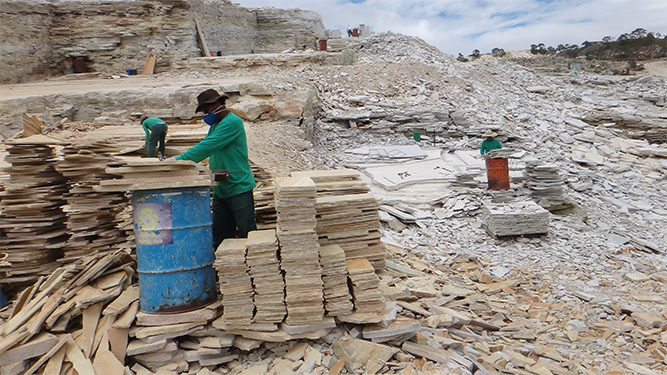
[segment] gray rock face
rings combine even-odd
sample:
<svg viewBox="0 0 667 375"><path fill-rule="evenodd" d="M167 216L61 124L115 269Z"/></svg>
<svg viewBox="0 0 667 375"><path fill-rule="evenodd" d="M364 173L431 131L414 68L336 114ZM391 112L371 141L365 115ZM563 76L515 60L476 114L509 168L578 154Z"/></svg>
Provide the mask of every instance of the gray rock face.
<svg viewBox="0 0 667 375"><path fill-rule="evenodd" d="M163 71L188 58L201 55L194 24L195 17L201 25L209 50L227 55L260 52L279 52L290 49L316 48L316 38L326 35L320 14L296 9L285 10L273 8L247 9L223 0L122 0L93 2L76 0L48 1L15 0L3 2L0 6L0 31L4 37L0 50L0 62L4 68L0 72L0 82L9 83L24 80L30 76L73 73L73 59L82 58L87 71L108 72L123 72L127 69L137 69L141 72L147 56L154 53L157 57L156 70Z"/></svg>
<svg viewBox="0 0 667 375"><path fill-rule="evenodd" d="M3 1L0 5L0 33L3 37L0 46L0 82L21 82L21 77L48 70L48 58L52 49L48 46L49 34L49 26L51 18L50 7L35 1ZM15 25L22 25L19 31Z"/></svg>
<svg viewBox="0 0 667 375"><path fill-rule="evenodd" d="M157 54L157 67L169 66L173 60L183 59L196 53L197 48L189 2L185 0L151 1L119 1L94 3L79 1L39 2L18 0L4 3L0 9L0 22L3 34L2 57L3 67L10 67L0 72L0 82L15 82L29 74L73 73L73 59L79 57L85 60L86 69L92 71L121 71L134 68L141 70L148 55L152 53Z"/></svg>
<svg viewBox="0 0 667 375"><path fill-rule="evenodd" d="M257 25L258 29L255 44L255 52L259 53L266 52L278 52L283 50L292 48L296 49L315 48L316 39L326 35L321 16L317 12L297 9L258 8L254 10L257 17Z"/></svg>
<svg viewBox="0 0 667 375"><path fill-rule="evenodd" d="M209 49L216 52L220 50L223 55L232 55L253 53L257 31L257 19L255 14L248 9L230 3L230 2L218 0L191 0L191 8L193 16L197 19L202 28Z"/></svg>

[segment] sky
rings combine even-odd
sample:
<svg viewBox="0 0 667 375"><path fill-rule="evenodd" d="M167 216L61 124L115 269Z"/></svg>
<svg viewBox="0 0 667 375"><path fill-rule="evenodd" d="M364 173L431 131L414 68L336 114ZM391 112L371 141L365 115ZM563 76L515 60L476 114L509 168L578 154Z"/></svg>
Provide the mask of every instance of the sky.
<svg viewBox="0 0 667 375"><path fill-rule="evenodd" d="M484 54L496 47L511 50L529 49L531 44L545 43L545 45L572 44L598 40L607 35L617 38L621 33L628 33L640 27L653 32L667 33L667 0L429 0L425 1L389 0L232 0L244 7L261 7L294 8L314 10L322 15L325 28L345 30L360 24L370 25L372 32L390 31L419 37L449 54L456 55L460 52L466 55L478 48Z"/></svg>

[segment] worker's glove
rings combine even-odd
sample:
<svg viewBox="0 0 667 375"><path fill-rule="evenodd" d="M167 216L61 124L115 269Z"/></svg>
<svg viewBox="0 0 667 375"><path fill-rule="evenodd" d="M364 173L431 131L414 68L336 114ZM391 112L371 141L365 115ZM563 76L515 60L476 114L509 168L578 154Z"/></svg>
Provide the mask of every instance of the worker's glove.
<svg viewBox="0 0 667 375"><path fill-rule="evenodd" d="M175 156L173 157L169 157L171 158L164 159L164 161L175 161L177 160Z"/></svg>

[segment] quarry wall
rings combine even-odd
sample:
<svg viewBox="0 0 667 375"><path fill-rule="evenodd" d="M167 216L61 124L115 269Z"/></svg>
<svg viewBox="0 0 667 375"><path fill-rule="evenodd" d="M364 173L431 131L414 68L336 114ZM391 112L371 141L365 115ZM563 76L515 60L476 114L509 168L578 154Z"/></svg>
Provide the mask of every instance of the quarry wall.
<svg viewBox="0 0 667 375"><path fill-rule="evenodd" d="M127 69L138 69L140 73L148 54L156 54L156 72L167 70L176 63L201 55L194 22L195 16L203 31L209 49L227 55L251 53L279 52L290 49L315 48L316 38L325 35L321 16L315 12L292 9L285 10L273 8L247 9L223 0L111 0L99 1L67 0L1 0L0 5L0 28L3 38L0 48L0 83L20 82L43 76L73 73L76 67L89 71L122 73Z"/></svg>

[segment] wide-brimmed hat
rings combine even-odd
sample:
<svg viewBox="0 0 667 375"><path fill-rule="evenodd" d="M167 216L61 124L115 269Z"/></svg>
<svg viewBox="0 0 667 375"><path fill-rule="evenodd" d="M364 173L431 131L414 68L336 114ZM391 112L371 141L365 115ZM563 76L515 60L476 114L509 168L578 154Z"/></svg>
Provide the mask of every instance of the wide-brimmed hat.
<svg viewBox="0 0 667 375"><path fill-rule="evenodd" d="M196 109L196 113L201 112L202 110L202 106L213 103L217 102L221 97L224 101L228 99L228 96L225 94L220 95L215 89L208 89L200 93L197 97L198 105Z"/></svg>
<svg viewBox="0 0 667 375"><path fill-rule="evenodd" d="M497 135L497 133L496 133L489 129L490 130L488 130L481 136L486 137L496 137Z"/></svg>

